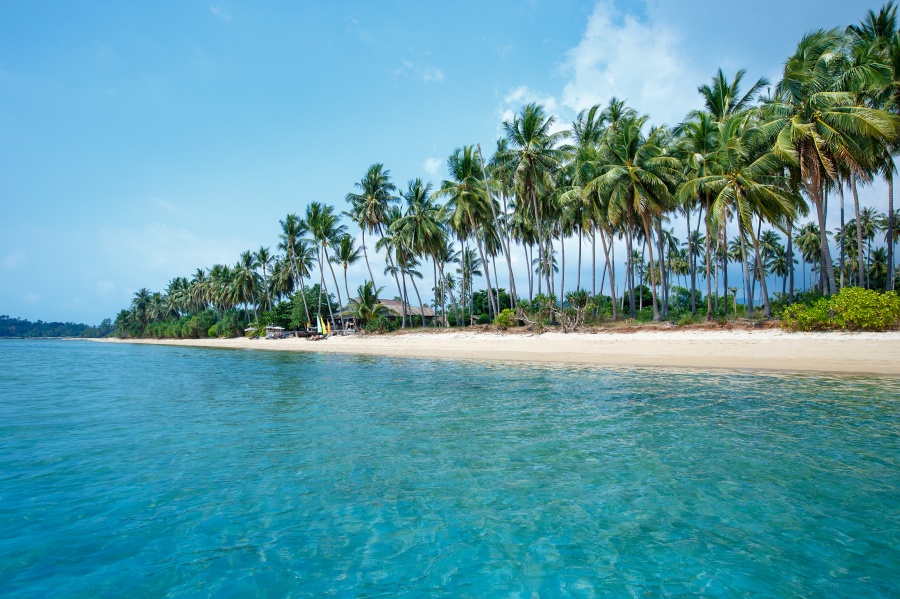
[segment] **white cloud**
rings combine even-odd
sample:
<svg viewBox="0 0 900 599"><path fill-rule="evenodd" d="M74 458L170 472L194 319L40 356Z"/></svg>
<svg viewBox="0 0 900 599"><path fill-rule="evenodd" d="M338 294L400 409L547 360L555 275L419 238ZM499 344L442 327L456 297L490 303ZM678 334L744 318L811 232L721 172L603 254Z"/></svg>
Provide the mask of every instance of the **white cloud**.
<svg viewBox="0 0 900 599"><path fill-rule="evenodd" d="M511 121L524 105L534 103L542 105L547 113L556 117L556 120L551 128L552 133L568 129L568 123L559 115L560 109L559 102L555 96L548 94L544 94L531 90L528 86L522 85L513 89L505 95L498 111L499 115L498 128L505 121Z"/></svg>
<svg viewBox="0 0 900 599"><path fill-rule="evenodd" d="M430 81L435 81L439 82L444 80L444 73L440 70L432 66L428 66L423 70L422 77L423 81L429 82Z"/></svg>
<svg viewBox="0 0 900 599"><path fill-rule="evenodd" d="M3 260L3 266L10 269L15 268L23 263L25 259L25 254L21 251L15 251L7 255Z"/></svg>
<svg viewBox="0 0 900 599"><path fill-rule="evenodd" d="M231 16L224 11L220 6L216 5L210 5L209 8L210 12L216 17L224 21L229 22L231 21Z"/></svg>
<svg viewBox="0 0 900 599"><path fill-rule="evenodd" d="M394 77L419 80L425 82L440 82L444 80L445 76L442 70L428 64L421 64L408 60L401 60L401 67L394 71Z"/></svg>
<svg viewBox="0 0 900 599"><path fill-rule="evenodd" d="M597 104L606 104L612 96L626 100L628 104L640 112L649 114L653 123L677 124L698 103L695 86L689 82L704 81L705 77L694 73L681 48L679 36L665 25L652 20L642 21L633 15L620 13L610 1L600 1L589 19L583 38L577 46L568 52L568 58L561 71L570 76L562 92L562 105L575 112Z"/></svg>
<svg viewBox="0 0 900 599"><path fill-rule="evenodd" d="M437 176L444 161L437 158L430 157L426 158L422 165L424 170L432 175Z"/></svg>

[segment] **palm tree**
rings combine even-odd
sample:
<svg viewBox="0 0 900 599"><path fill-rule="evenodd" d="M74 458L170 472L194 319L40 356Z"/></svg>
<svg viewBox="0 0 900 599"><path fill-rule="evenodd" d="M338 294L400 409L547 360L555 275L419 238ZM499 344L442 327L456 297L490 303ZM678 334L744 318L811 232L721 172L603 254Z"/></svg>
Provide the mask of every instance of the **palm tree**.
<svg viewBox="0 0 900 599"><path fill-rule="evenodd" d="M307 303L304 283L304 279L308 274L308 251L301 238L308 233L305 222L296 214L288 214L280 223L282 231L278 248L284 252L288 263L293 274L293 282L300 285L302 301L307 324L311 320Z"/></svg>
<svg viewBox="0 0 900 599"><path fill-rule="evenodd" d="M355 185L361 193L347 193L346 200L351 206L350 215L360 228L362 232L362 249L365 260L372 282L374 278L368 260L365 241L366 232L380 234L386 221L386 217L389 205L397 199L392 195L396 188L390 178L390 171L384 169L383 164L377 163L370 166L365 176Z"/></svg>
<svg viewBox="0 0 900 599"><path fill-rule="evenodd" d="M546 115L544 107L534 102L525 106L514 119L503 123L503 130L509 146L509 154L507 158L514 167L514 177L517 196L522 202L520 209L530 206L533 212L536 228L540 261L543 262L546 241L543 224L546 202L553 185L552 175L561 165L564 153L555 146L567 135L563 132L552 132L556 117ZM546 283L550 289L549 271Z"/></svg>
<svg viewBox="0 0 900 599"><path fill-rule="evenodd" d="M343 305L333 268L329 259L327 250L337 238L345 233L346 227L338 223L338 218L334 211L334 207L316 202L312 202L307 206L305 220L314 241L318 246L318 260L320 272L319 307L319 313L321 313L321 300L323 289L327 299L328 293L324 275L324 265L328 264L334 280L339 304ZM331 322L335 322L331 305L331 301L328 301L329 315Z"/></svg>
<svg viewBox="0 0 900 599"><path fill-rule="evenodd" d="M272 305L271 299L268 294L268 270L272 266L274 259L269 248L261 246L254 255L255 263L256 267L262 269L262 275L260 301L261 307L265 310L271 309Z"/></svg>
<svg viewBox="0 0 900 599"><path fill-rule="evenodd" d="M748 116L737 115L718 125L718 149L716 161L722 172L695 179L687 184L688 188L707 188L713 195L713 215L720 215L731 209L737 217L741 241L746 234L753 243L756 256L756 268L760 275L764 272L759 240L754 231L754 216L761 222L765 220L781 227L787 218L792 220L796 215L798 199L790 194L777 175L781 163L774 153L762 150L762 144L767 140L761 131L750 125ZM771 316L765 277L761 276L760 282L764 298L765 316Z"/></svg>
<svg viewBox="0 0 900 599"><path fill-rule="evenodd" d="M765 127L777 136L773 151L775 156L791 165L799 167L802 184L816 209L820 233L820 263L826 266L819 274L825 294L836 291L830 251L825 233L826 227L823 197L825 178L837 179L836 162L860 156L864 140L890 141L896 138L897 119L885 111L857 104L853 93L837 87L837 75L844 38L838 30L820 30L804 35L795 52L785 64L782 81L776 86L776 98L765 106L770 120Z"/></svg>
<svg viewBox="0 0 900 599"><path fill-rule="evenodd" d="M608 195L611 199L610 216L613 221L627 221L629 229L633 229L638 218L643 226L644 235L648 242L651 282L657 281L651 232L651 225L653 218L674 202L669 188L678 178L679 162L674 157L664 154L661 147L663 131L658 129L646 137L642 132L647 116L629 118L622 122L619 128L610 136L598 162L597 175L586 187L587 193L598 193L602 196ZM654 320L659 321L661 317L657 301L655 285L651 285Z"/></svg>
<svg viewBox="0 0 900 599"><path fill-rule="evenodd" d="M332 259L343 266L345 284L348 300L350 299L350 294L347 282L347 271L349 266L357 262L360 258L361 248L356 248L354 238L350 235L345 233L337 239L333 246L333 250L335 254Z"/></svg>
<svg viewBox="0 0 900 599"><path fill-rule="evenodd" d="M433 196L449 198L444 210L448 224L462 242L473 239L482 264L486 264L485 254L482 245L484 238L482 231L492 221L491 210L487 205L493 201L487 193L482 173L475 161L474 149L471 145L454 151L448 159L448 167L450 179L444 180ZM495 314L499 312L494 303L489 271L486 267L484 272L487 288L489 310Z"/></svg>
<svg viewBox="0 0 900 599"><path fill-rule="evenodd" d="M383 290L383 288L376 289L372 281L366 281L358 287L358 298L353 298L348 300L348 305L349 313L357 319L359 326L363 326L371 320L380 316L386 315L388 311L386 307L379 303L378 296Z"/></svg>

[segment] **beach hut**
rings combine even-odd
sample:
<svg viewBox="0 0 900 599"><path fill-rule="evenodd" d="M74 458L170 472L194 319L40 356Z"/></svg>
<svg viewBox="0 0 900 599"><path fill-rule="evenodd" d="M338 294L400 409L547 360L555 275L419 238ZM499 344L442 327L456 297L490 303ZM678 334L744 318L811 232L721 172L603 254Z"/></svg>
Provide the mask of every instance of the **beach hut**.
<svg viewBox="0 0 900 599"><path fill-rule="evenodd" d="M412 306L406 303L406 312L407 316L422 317L425 325L431 324L435 316L435 312L425 305L424 310L419 306ZM388 313L387 318L394 319L402 318L404 303L398 300L391 300L384 299L379 303L388 309Z"/></svg>

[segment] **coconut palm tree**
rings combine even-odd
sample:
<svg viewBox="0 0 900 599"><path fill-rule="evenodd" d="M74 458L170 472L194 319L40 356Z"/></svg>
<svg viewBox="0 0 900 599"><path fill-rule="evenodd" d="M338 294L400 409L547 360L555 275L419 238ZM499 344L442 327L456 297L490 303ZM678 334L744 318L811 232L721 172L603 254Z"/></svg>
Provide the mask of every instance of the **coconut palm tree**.
<svg viewBox="0 0 900 599"><path fill-rule="evenodd" d="M300 284L301 296L307 323L311 320L307 303L304 282L304 278L309 275L310 262L308 249L302 239L308 232L305 221L295 214L288 214L280 223L282 231L278 248L285 253L286 260L292 272L292 279L294 284Z"/></svg>
<svg viewBox="0 0 900 599"><path fill-rule="evenodd" d="M647 120L647 116L626 118L609 138L597 164L597 177L586 185L586 192L611 197L609 213L613 221L626 221L630 229L635 229L638 219L643 226L643 231L648 243L651 281L657 281L651 231L652 219L674 202L670 189L678 179L680 165L677 159L663 153L661 145L664 131L658 129L646 136L641 132ZM656 296L655 285L651 285L654 320L661 319Z"/></svg>
<svg viewBox="0 0 900 599"><path fill-rule="evenodd" d="M344 232L336 241L333 245L334 255L332 259L334 262L342 265L344 274L345 288L349 302L350 296L349 288L347 282L347 271L349 266L358 262L361 256L361 248L355 247L355 239L350 235Z"/></svg>
<svg viewBox="0 0 900 599"><path fill-rule="evenodd" d="M489 204L493 201L487 193L483 173L475 159L474 147L466 146L455 150L448 159L448 167L450 178L442 181L441 186L434 194L435 198L446 197L447 202L443 209L447 223L461 241L465 243L471 239L476 247L482 264L486 264L484 249L482 245L484 238L482 229L487 228L493 219ZM499 312L494 303L489 271L485 268L484 273L489 301L489 310L495 314Z"/></svg>
<svg viewBox="0 0 900 599"><path fill-rule="evenodd" d="M502 126L509 147L507 159L514 166L514 177L520 209L530 209L533 213L538 243L539 261L543 262L546 239L543 225L546 209L553 183L552 175L561 165L564 155L562 151L555 146L566 137L566 132L554 132L555 117L547 115L543 106L532 103L525 106L512 121L505 121ZM546 272L546 285L550 287L549 272Z"/></svg>
<svg viewBox="0 0 900 599"><path fill-rule="evenodd" d="M898 122L895 117L882 110L858 104L854 94L838 87L838 70L845 40L840 31L833 29L816 31L806 34L799 43L795 52L787 61L773 101L766 104L766 113L770 120L765 127L776 136L773 152L776 157L799 168L802 184L816 209L820 233L820 263L826 266L820 274L823 291L827 294L836 291L830 251L825 233L827 231L823 198L826 178L837 179L837 162L861 156L865 140L889 142L896 138Z"/></svg>
<svg viewBox="0 0 900 599"><path fill-rule="evenodd" d="M327 299L328 291L325 283L324 268L327 263L334 279L339 304L343 305L340 294L339 288L327 251L336 239L345 233L346 227L340 224L333 206L325 205L318 202L312 202L306 207L305 221L312 236L312 240L318 247L317 255L320 273L319 304L319 316L321 316L321 301L323 290ZM329 315L330 321L335 323L331 302L328 301Z"/></svg>
<svg viewBox="0 0 900 599"><path fill-rule="evenodd" d="M365 326L369 321L381 316L387 315L388 311L386 307L379 303L378 297L384 288L375 288L373 281L366 281L358 287L358 298L353 298L348 300L348 310L351 315L356 318L359 326Z"/></svg>
<svg viewBox="0 0 900 599"><path fill-rule="evenodd" d="M348 193L345 200L351 205L351 209L348 213L361 229L362 233L362 240L361 245L365 261L372 281L374 277L368 259L365 241L366 232L380 234L385 224L388 208L397 199L392 195L396 188L390 178L390 171L385 169L381 163L377 163L370 166L366 174L355 186L359 189L359 193Z"/></svg>

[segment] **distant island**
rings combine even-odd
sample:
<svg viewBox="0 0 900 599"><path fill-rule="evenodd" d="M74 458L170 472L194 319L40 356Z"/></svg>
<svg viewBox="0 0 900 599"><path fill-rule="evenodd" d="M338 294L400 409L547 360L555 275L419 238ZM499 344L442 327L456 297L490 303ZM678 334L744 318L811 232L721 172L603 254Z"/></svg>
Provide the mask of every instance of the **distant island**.
<svg viewBox="0 0 900 599"><path fill-rule="evenodd" d="M45 322L41 320L34 322L25 319L13 318L7 315L0 315L0 338L52 338L67 337L96 338L108 336L114 331L111 319L106 319L98 326L92 326L81 323L65 322Z"/></svg>

